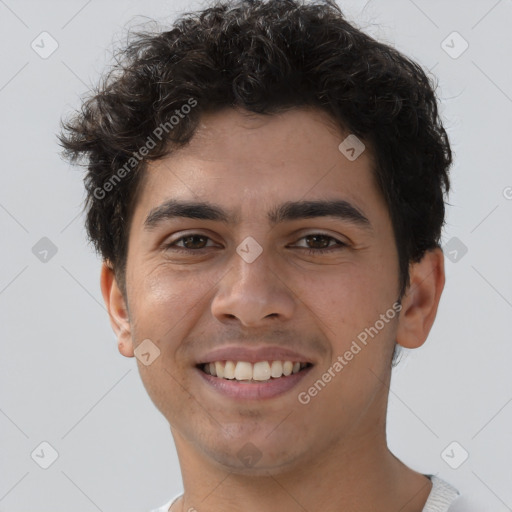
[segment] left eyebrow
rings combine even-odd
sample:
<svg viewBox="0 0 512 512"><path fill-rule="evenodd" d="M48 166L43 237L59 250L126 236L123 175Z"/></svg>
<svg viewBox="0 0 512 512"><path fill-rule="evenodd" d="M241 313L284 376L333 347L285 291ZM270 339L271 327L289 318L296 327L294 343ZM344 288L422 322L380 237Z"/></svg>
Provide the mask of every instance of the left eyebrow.
<svg viewBox="0 0 512 512"><path fill-rule="evenodd" d="M331 217L350 222L363 228L371 230L372 226L367 217L355 206L344 200L316 200L306 201L286 202L270 210L267 215L269 223L273 226L277 224L289 221L321 217ZM180 201L171 199L151 210L144 223L144 229L150 230L166 220L177 218L184 218L208 220L232 224L239 222L239 216L231 214L218 205L200 201Z"/></svg>
<svg viewBox="0 0 512 512"><path fill-rule="evenodd" d="M268 217L271 224L277 224L286 221L320 217L334 217L342 220L351 222L361 227L372 230L372 226L369 220L360 210L350 203L344 200L317 200L311 201L286 202L269 212Z"/></svg>

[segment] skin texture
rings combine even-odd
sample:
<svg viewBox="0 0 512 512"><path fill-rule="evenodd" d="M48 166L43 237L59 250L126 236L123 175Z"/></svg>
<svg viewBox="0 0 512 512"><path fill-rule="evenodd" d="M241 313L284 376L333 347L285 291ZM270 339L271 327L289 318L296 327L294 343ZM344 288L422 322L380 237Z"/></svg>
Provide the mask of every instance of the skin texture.
<svg viewBox="0 0 512 512"><path fill-rule="evenodd" d="M205 115L190 144L164 159L149 164L130 226L125 300L107 263L102 266L101 287L121 354L133 358L135 347L148 338L160 349L160 356L148 367L137 360L141 377L149 396L169 422L179 457L185 493L171 510L224 511L366 511L421 512L430 491L430 480L403 465L386 447L385 422L394 343L413 349L424 344L434 320L444 283L443 252L439 249L428 251L420 262L410 266L410 286L402 300L402 309L306 406L297 400L298 392L305 391L348 349L359 333L371 326L397 301L399 288L397 251L387 207L373 179L370 147L351 162L337 148L348 134L338 131L325 113L306 108L265 117L230 109ZM305 355L315 365L297 387L276 398L240 402L223 396L203 383L195 366L198 357L213 348L232 344L252 347L268 345L291 347ZM266 212L286 201L340 199L348 201L368 218L371 228L331 216L301 219L270 226ZM235 215L232 224L200 219L168 219L148 231L143 224L150 211L170 198L213 202ZM264 249L256 260L249 264L237 254L236 247L249 235ZM237 454L248 441L262 454L256 465L247 468ZM190 253L180 254L167 245L191 234L209 237L193 241ZM327 237L318 246L303 237L317 233L346 243L343 247ZM336 246L331 253L307 254L307 248Z"/></svg>

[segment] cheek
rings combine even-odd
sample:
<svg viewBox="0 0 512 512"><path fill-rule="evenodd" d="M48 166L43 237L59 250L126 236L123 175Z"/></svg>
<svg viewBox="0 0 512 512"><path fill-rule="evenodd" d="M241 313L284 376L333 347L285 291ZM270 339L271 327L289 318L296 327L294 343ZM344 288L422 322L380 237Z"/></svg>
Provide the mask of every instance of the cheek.
<svg viewBox="0 0 512 512"><path fill-rule="evenodd" d="M214 276L207 276L197 271L193 272L187 269L171 269L165 264L161 264L146 272L140 266L137 272L131 292L131 307L133 311L133 326L137 333L137 339L144 337L161 341L165 340L165 346L174 345L173 339L177 345L180 339L180 333L185 332L194 322L196 314L209 298L215 281Z"/></svg>
<svg viewBox="0 0 512 512"><path fill-rule="evenodd" d="M358 328L367 324L370 320L374 321L389 306L385 306L388 295L390 297L388 284L382 282L380 269L372 269L367 266L359 265L340 265L336 270L327 273L312 275L302 275L300 280L296 282L297 295L314 314L319 322L324 324L332 330L328 337L353 333Z"/></svg>
<svg viewBox="0 0 512 512"><path fill-rule="evenodd" d="M329 340L332 348L332 361L352 349L357 354L348 354L351 359L343 373L352 374L351 368L358 372L361 367L371 367L380 373L384 367L395 337L398 314L393 308L396 298L394 294L396 276L385 263L377 263L373 266L359 265L340 266L336 272L331 272L327 275L305 276L301 279L297 294L310 311L315 322ZM381 315L387 314L385 321L381 321ZM358 342L359 348L352 343Z"/></svg>
<svg viewBox="0 0 512 512"><path fill-rule="evenodd" d="M141 379L149 396L157 408L171 421L175 421L177 412L186 408L192 410L193 403L183 384L182 378L188 367L179 353L184 339L197 322L197 316L201 311L203 300L207 300L213 284L211 279L195 271L193 276L189 270L178 271L162 263L147 271L142 264L136 268L136 280L132 281L130 306L132 310L132 335L136 345L148 338L158 347L159 355L148 367L138 360L137 363Z"/></svg>

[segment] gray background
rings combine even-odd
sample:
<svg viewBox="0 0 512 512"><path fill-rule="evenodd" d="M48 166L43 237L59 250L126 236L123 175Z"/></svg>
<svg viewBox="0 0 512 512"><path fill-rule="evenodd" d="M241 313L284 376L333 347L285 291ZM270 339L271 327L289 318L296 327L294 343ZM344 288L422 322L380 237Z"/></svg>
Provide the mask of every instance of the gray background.
<svg viewBox="0 0 512 512"><path fill-rule="evenodd" d="M145 21L135 15L171 20L180 12L207 4L172 1L44 1L0 0L0 97L1 127L0 220L3 251L0 272L1 352L0 367L0 510L7 512L35 510L114 511L148 511L182 491L178 463L168 425L146 395L134 361L120 356L98 288L100 261L86 242L81 213L83 194L81 171L61 161L55 135L61 116L79 105L79 98L99 76L124 28ZM447 282L438 317L427 344L408 353L394 373L390 396L388 435L391 448L398 457L418 471L437 474L459 488L480 511L512 511L511 428L512 424L511 345L512 282L511 261L512 176L510 165L512 98L511 54L512 1L339 0L347 17L375 37L393 44L437 75L443 115L455 151L450 202L444 240L454 261L446 260ZM40 33L46 31L59 43L56 51L45 60L30 47L33 40L42 47ZM57 247L57 253L44 255L33 248L45 236ZM38 465L50 460L50 450L39 445L46 440L60 455L47 470ZM465 43L453 33L457 32L470 44L467 50L455 59ZM463 455L465 449L470 457L455 470Z"/></svg>

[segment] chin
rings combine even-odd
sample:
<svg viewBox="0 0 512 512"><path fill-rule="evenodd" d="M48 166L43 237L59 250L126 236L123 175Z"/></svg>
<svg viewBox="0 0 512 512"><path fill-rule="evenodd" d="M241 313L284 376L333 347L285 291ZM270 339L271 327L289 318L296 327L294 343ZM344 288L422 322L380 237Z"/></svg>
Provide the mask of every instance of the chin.
<svg viewBox="0 0 512 512"><path fill-rule="evenodd" d="M204 449L204 453L222 470L241 475L254 476L267 476L281 474L293 469L299 462L300 456L299 447L295 446L284 447L282 439L271 440L262 436L260 441L248 438L241 440L230 440L228 445L219 450L220 443ZM288 440L297 438L288 436Z"/></svg>

